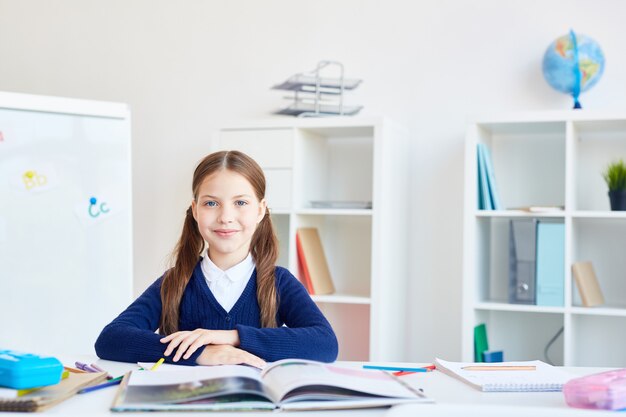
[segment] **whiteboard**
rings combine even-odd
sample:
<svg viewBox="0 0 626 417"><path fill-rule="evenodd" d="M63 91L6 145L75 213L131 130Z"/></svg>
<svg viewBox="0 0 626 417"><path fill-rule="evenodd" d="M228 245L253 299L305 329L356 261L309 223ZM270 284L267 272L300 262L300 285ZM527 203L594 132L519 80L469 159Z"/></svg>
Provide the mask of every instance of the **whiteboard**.
<svg viewBox="0 0 626 417"><path fill-rule="evenodd" d="M132 295L132 236L130 112L125 104L101 102L0 92L0 349L12 349L48 355L71 354L93 354L95 341L101 329L130 303Z"/></svg>

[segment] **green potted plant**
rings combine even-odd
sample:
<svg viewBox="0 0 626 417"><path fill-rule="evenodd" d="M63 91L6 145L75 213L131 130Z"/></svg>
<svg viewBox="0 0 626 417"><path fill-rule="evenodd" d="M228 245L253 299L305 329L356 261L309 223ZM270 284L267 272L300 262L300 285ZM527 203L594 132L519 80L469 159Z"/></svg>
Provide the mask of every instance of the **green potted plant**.
<svg viewBox="0 0 626 417"><path fill-rule="evenodd" d="M619 161L613 162L608 165L606 171L602 174L608 186L609 190L608 192L610 201L611 210L616 211L626 211L626 166L621 158Z"/></svg>

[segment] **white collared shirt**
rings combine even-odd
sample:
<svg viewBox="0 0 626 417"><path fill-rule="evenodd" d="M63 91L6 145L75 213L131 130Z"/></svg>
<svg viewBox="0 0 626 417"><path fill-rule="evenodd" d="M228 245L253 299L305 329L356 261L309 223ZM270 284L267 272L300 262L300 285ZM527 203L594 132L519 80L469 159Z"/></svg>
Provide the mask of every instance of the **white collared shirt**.
<svg viewBox="0 0 626 417"><path fill-rule="evenodd" d="M218 302L223 307L225 311L229 312L240 297L247 285L256 266L250 254L241 262L225 271L223 271L212 262L207 254L203 259L201 263L201 268L209 288Z"/></svg>

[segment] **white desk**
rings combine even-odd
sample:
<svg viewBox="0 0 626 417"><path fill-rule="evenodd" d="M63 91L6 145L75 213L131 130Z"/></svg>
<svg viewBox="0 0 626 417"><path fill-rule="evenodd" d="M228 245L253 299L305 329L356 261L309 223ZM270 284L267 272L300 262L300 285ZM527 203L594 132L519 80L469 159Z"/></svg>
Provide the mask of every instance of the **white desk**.
<svg viewBox="0 0 626 417"><path fill-rule="evenodd" d="M406 382L423 389L426 395L435 400L437 404L420 404L399 406L389 409L306 412L301 413L291 412L284 414L289 416L297 414L309 417L323 417L382 416L391 417L418 416L422 417L433 416L441 417L445 416L518 417L588 416L592 417L617 416L614 412L605 412L594 410L581 410L568 407L565 403L563 394L559 392L521 393L485 393L440 372L410 374L402 377ZM84 416L139 415L146 416L148 413L111 413L109 409L118 386L83 394L77 395L46 411L44 415ZM116 377L138 366L132 364L100 360L93 356L81 356L69 358L59 358L68 366L73 366L76 360L87 363L95 363ZM578 375L600 372L605 369L591 368L566 368L571 372ZM198 413L183 412L179 413L167 412L162 415L169 417L192 417ZM268 412L247 412L242 414L252 417L268 416ZM24 417L25 413L0 413L2 417L11 415ZM209 413L218 416L232 416L238 413ZM342 362L347 366L361 366L356 363Z"/></svg>

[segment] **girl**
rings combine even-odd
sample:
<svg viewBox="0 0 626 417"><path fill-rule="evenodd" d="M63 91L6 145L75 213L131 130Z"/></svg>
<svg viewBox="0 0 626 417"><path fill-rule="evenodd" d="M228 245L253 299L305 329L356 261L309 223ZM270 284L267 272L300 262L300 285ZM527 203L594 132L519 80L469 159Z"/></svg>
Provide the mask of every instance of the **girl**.
<svg viewBox="0 0 626 417"><path fill-rule="evenodd" d="M278 253L277 243L265 199L265 177L257 162L239 151L223 151L211 154L204 158L195 170L192 183L193 199L187 212L181 237L175 249L175 265L156 281L122 313L103 329L95 345L98 356L103 359L129 362L156 361L163 357L169 362L189 365L242 364L263 367L266 361L274 361L285 358L303 358L330 362L336 360L338 348L336 337L330 325L299 282L288 270L275 266ZM201 257L206 241L208 245L207 256Z"/></svg>

